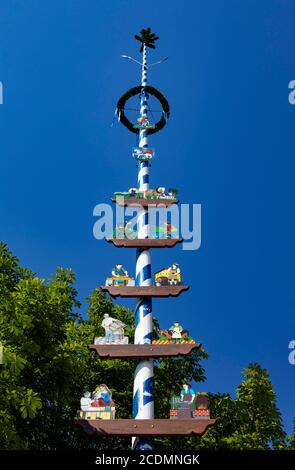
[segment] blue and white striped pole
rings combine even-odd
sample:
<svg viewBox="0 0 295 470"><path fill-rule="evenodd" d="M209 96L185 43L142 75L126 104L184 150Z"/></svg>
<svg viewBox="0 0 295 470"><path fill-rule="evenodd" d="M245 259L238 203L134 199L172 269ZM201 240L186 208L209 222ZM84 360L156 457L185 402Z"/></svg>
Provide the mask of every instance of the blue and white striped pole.
<svg viewBox="0 0 295 470"><path fill-rule="evenodd" d="M133 419L154 419L153 368L153 360L142 360L138 362L135 372L133 392ZM152 339L153 324L152 319L152 301L148 298L138 298L135 308L135 335L134 344L141 344L150 343ZM152 281L150 250L146 249L137 249L136 260L136 286L152 286ZM146 45L143 43L142 86L142 91L140 103L140 117L147 117L148 108L147 103L148 98L145 89L147 82L147 62ZM147 210L143 209L139 211L137 222L138 238L143 239L149 237L149 214ZM139 191L145 191L149 189L149 166L148 162L139 162L138 183ZM140 450L152 450L154 442L150 439L138 438L133 438L133 448ZM143 148L148 146L148 131L145 129L140 129L139 136L139 147Z"/></svg>

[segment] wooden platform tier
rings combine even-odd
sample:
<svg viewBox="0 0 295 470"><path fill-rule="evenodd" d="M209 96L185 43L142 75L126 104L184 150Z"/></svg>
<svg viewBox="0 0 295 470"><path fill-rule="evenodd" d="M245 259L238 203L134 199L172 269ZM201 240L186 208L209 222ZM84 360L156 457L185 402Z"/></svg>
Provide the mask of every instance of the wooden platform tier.
<svg viewBox="0 0 295 470"><path fill-rule="evenodd" d="M88 435L97 436L97 435L104 436L116 435L117 436L136 436L149 437L172 436L184 436L195 435L200 436L204 434L209 427L214 425L217 420L211 419L140 419L136 420L132 419L119 419L107 420L100 419L96 420L77 420L75 424L83 429Z"/></svg>
<svg viewBox="0 0 295 470"><path fill-rule="evenodd" d="M135 239L130 239L126 238L124 239L106 238L106 242L113 243L116 247L133 248L162 248L166 247L170 248L175 246L177 244L182 242L184 240L181 238L172 238L168 239L162 238L157 238Z"/></svg>
<svg viewBox="0 0 295 470"><path fill-rule="evenodd" d="M168 297L177 297L183 292L188 290L190 286L180 285L175 286L123 286L119 287L109 286L101 286L101 290L109 293L113 297Z"/></svg>
<svg viewBox="0 0 295 470"><path fill-rule="evenodd" d="M178 204L180 200L174 199L163 199L159 200L159 199L137 198L127 198L120 197L116 198L112 198L112 202L116 202L118 205L123 206L131 206L154 207L168 207L173 204Z"/></svg>
<svg viewBox="0 0 295 470"><path fill-rule="evenodd" d="M97 355L102 359L139 359L160 358L176 356L187 356L194 350L201 348L201 343L181 344L172 344L128 344L124 345L108 344L97 345L91 344L87 347L91 350L96 351Z"/></svg>

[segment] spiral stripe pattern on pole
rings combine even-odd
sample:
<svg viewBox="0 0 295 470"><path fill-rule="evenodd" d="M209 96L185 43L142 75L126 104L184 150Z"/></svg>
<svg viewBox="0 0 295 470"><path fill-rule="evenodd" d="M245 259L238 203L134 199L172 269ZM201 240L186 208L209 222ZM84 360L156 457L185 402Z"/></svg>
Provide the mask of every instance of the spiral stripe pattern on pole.
<svg viewBox="0 0 295 470"><path fill-rule="evenodd" d="M133 419L154 419L153 366L153 360L140 360L135 370L133 393ZM152 299L138 298L135 308L135 331L134 344L141 344L150 343L152 339L153 324L152 321ZM136 285L141 286L152 286L150 250L146 249L137 249L136 260ZM144 43L143 48L142 83L142 90L140 100L140 113L141 117L147 117L148 108L147 103L148 97L144 88L147 84L147 68L146 47ZM143 209L138 214L137 222L138 238L149 238L149 212ZM145 191L149 189L149 162L139 162L138 183L139 191ZM140 450L150 450L154 447L151 439L133 438L133 448ZM148 146L148 131L145 129L140 129L139 134L139 147L143 148Z"/></svg>

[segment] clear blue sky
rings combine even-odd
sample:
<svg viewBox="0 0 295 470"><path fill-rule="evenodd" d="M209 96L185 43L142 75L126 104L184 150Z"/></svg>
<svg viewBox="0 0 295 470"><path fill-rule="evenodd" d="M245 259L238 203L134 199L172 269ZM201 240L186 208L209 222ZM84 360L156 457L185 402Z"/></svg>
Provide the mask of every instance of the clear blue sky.
<svg viewBox="0 0 295 470"><path fill-rule="evenodd" d="M135 138L122 126L110 127L117 99L125 91L139 82L139 71L135 65L119 58L121 53L138 56L138 46L132 38L141 28L151 26L160 37L157 50L152 53L152 61L169 55L166 63L152 70L149 81L166 95L171 105L171 119L166 129L150 139L158 154L151 172L151 187L161 185L178 187L183 202L202 204L202 245L200 251L164 250L152 252L153 266L155 271L175 260L181 264L185 281L191 284L191 290L177 299L154 301L154 311L165 328L174 318L179 319L211 354L205 364L208 381L199 389L233 393L241 380L240 371L250 362L257 361L270 371L287 430L291 430L294 408L295 367L288 363L288 342L295 338L294 318L295 304L294 273L295 248L294 197L294 135L295 107L288 103L288 82L295 78L294 46L295 40L295 3L290 0L234 0L148 1L143 8L139 1L89 0L2 0L0 7L0 78L4 86L4 105L0 106L1 158L0 212L1 236L23 263L46 278L59 266L72 267L76 274L80 300L84 300L94 287L101 284L117 260L122 261L132 273L134 266L134 254L93 239L93 206L101 202L107 202L113 191L127 189L136 184L136 169L130 153Z"/></svg>

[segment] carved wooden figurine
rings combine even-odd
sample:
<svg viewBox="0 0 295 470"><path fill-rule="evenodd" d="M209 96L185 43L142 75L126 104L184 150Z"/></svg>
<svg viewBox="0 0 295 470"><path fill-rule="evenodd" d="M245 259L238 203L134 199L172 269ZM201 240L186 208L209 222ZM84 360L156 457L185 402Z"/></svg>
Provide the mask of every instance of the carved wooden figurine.
<svg viewBox="0 0 295 470"><path fill-rule="evenodd" d="M173 188L169 188L167 192L165 187L160 186L155 189L149 189L144 191L140 191L134 187L130 188L127 192L115 192L113 196L115 199L120 197L126 199L132 199L134 198L139 199L143 198L148 199L155 199L164 201L168 199L169 200L176 201L178 190Z"/></svg>
<svg viewBox="0 0 295 470"><path fill-rule="evenodd" d="M209 401L206 393L198 393L196 399L196 408L193 412L193 417L196 419L210 419Z"/></svg>
<svg viewBox="0 0 295 470"><path fill-rule="evenodd" d="M133 126L135 127L133 128L144 129L154 129L155 127L155 125L150 122L147 116L140 116L137 120L137 124Z"/></svg>
<svg viewBox="0 0 295 470"><path fill-rule="evenodd" d="M121 223L122 224L117 224L114 230L113 231L113 238L116 239L136 239L137 237L137 231L131 226L131 222L127 221L125 224Z"/></svg>
<svg viewBox="0 0 295 470"><path fill-rule="evenodd" d="M151 233L152 231L152 238L167 238L165 239L177 238L178 234L178 230L176 227L169 223L165 223L160 226L156 226L152 228Z"/></svg>
<svg viewBox="0 0 295 470"><path fill-rule="evenodd" d="M180 264L174 263L169 267L165 268L155 273L155 282L156 286L180 285L181 283L181 273L179 265Z"/></svg>
<svg viewBox="0 0 295 470"><path fill-rule="evenodd" d="M106 280L106 286L134 286L135 282L134 278L128 276L128 271L124 268L122 264L116 264L115 268L112 271L112 277L108 277Z"/></svg>
<svg viewBox="0 0 295 470"><path fill-rule="evenodd" d="M139 148L134 146L132 155L136 160L143 161L148 161L152 159L154 157L155 153L154 149L145 147Z"/></svg>
<svg viewBox="0 0 295 470"><path fill-rule="evenodd" d="M94 344L98 345L99 344L128 344L128 337L124 335L124 328L127 326L119 320L109 316L109 314L104 314L104 318L101 325L105 330L105 337L95 337Z"/></svg>
<svg viewBox="0 0 295 470"><path fill-rule="evenodd" d="M181 324L176 320L170 328L166 330L160 330L159 338L152 341L153 344L167 344L171 343L175 344L179 343L180 344L196 344L195 340L190 336L188 330L184 329Z"/></svg>
<svg viewBox="0 0 295 470"><path fill-rule="evenodd" d="M100 384L91 395L90 391L85 391L84 395L80 401L81 409L79 413L79 417L83 419L115 419L115 404L112 398L112 394L109 388L104 384Z"/></svg>
<svg viewBox="0 0 295 470"><path fill-rule="evenodd" d="M206 393L196 393L189 383L184 383L181 391L179 396L173 396L171 400L170 419L186 419L190 418L195 419L210 419L209 402L208 398Z"/></svg>

